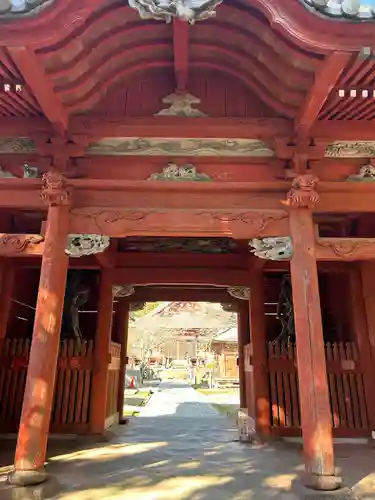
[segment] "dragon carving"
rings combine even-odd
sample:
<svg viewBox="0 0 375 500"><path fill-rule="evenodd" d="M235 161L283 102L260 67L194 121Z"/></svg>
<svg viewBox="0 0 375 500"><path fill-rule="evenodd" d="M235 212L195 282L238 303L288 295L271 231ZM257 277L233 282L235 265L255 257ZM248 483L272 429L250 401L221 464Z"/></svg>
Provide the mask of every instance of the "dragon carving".
<svg viewBox="0 0 375 500"><path fill-rule="evenodd" d="M162 20L170 23L174 17L194 25L196 21L207 19L215 16L215 9L224 0L128 0L130 7L137 9L142 19L150 19Z"/></svg>

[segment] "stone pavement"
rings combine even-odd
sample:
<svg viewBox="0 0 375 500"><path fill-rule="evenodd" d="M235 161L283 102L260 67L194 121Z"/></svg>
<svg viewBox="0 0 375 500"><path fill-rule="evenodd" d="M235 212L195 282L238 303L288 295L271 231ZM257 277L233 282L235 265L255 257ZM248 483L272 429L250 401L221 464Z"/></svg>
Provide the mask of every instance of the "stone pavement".
<svg viewBox="0 0 375 500"><path fill-rule="evenodd" d="M185 382L161 382L158 391L154 393L148 402L147 406L143 407L138 417L158 417L170 415L175 417L194 418L200 417L205 418L211 418L219 416L218 412L209 404L207 404L207 400L205 396L197 392L189 385Z"/></svg>
<svg viewBox="0 0 375 500"><path fill-rule="evenodd" d="M60 450L51 446L48 471L56 476L63 490L54 500L269 500L295 500L295 496L290 491L292 481L303 471L302 459L298 447L290 444L279 444L263 446L246 445L236 442L237 433L232 421L211 411L209 404L206 409L199 395L197 400L190 391L183 391L189 401L182 401L171 384L163 385L160 391L170 395L176 411L171 415L157 415L132 418L129 425L118 428L117 437L109 443L102 443L68 451L66 445L59 444ZM356 445L339 445L337 449L338 463L349 486L353 486L360 500L375 500L375 452L368 447ZM155 399L150 406L161 413L168 404L164 397ZM185 404L189 411L183 409Z"/></svg>

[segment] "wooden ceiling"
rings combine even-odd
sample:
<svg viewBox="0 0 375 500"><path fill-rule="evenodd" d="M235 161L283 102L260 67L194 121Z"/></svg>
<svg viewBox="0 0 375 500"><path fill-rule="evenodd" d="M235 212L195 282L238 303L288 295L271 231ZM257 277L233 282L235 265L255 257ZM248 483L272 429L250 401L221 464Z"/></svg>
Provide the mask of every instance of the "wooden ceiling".
<svg viewBox="0 0 375 500"><path fill-rule="evenodd" d="M355 33L350 26L323 20L308 11L299 0L230 0L218 6L216 18L196 23L193 27L176 19L172 24L149 20L142 20L136 10L129 7L125 0L84 0L77 2L57 0L46 4L38 16L1 21L0 46L0 77L12 90L0 93L0 117L24 117L45 116L60 133L67 133L71 116L93 111L112 90L137 79L142 75L171 71L175 89L189 90L189 78L198 73L221 74L226 78L245 86L278 116L294 120L297 134L306 135L317 119L344 119L369 120L375 118L375 99L350 96L351 88L369 89L373 83L374 59L362 60L358 56L360 50L346 49L375 35L375 26L358 26ZM330 51L326 32L317 37L319 30L323 26L332 30ZM340 97L338 89L346 89L346 97ZM15 90L17 84L23 85L22 91ZM338 46L334 40L341 40Z"/></svg>

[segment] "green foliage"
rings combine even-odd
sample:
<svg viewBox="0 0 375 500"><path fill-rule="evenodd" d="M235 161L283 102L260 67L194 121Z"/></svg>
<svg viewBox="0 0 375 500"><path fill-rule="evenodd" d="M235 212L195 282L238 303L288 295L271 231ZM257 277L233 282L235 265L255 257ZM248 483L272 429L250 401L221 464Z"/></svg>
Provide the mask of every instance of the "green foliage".
<svg viewBox="0 0 375 500"><path fill-rule="evenodd" d="M147 302L144 308L140 310L132 312L131 313L131 319L135 320L150 313L162 304L162 302Z"/></svg>

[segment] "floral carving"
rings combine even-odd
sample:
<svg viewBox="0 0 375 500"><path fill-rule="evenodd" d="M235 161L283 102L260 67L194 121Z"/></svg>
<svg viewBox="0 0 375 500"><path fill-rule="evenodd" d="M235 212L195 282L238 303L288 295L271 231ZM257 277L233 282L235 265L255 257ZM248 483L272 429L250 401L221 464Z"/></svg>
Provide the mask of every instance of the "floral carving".
<svg viewBox="0 0 375 500"><path fill-rule="evenodd" d="M58 205L62 204L65 205L69 204L71 192L68 188L67 184L66 177L58 171L54 169L49 171L42 176L43 185L42 189L41 196L44 201L50 205Z"/></svg>
<svg viewBox="0 0 375 500"><path fill-rule="evenodd" d="M228 287L227 290L228 294L234 298L241 300L249 300L250 296L250 289L246 287L236 286L231 286L233 287Z"/></svg>
<svg viewBox="0 0 375 500"><path fill-rule="evenodd" d="M375 167L370 164L368 164L361 167L360 168L359 173L350 175L346 180L349 181L371 182L375 182Z"/></svg>
<svg viewBox="0 0 375 500"><path fill-rule="evenodd" d="M135 288L131 285L116 285L112 287L113 295L116 298L123 298L128 297L134 294L135 292Z"/></svg>
<svg viewBox="0 0 375 500"><path fill-rule="evenodd" d="M332 253L344 261L365 260L369 258L369 256L375 254L375 239L359 238L318 238L316 242L316 252L318 257L330 259L329 258Z"/></svg>
<svg viewBox="0 0 375 500"><path fill-rule="evenodd" d="M375 5L369 0L299 0L308 8L313 9L320 13L324 14L330 17L339 18L369 19L375 17Z"/></svg>
<svg viewBox="0 0 375 500"><path fill-rule="evenodd" d="M268 237L270 238L255 239L251 240L249 244L252 248L252 253L257 257L263 259L278 261L283 260L289 260L293 255L293 248L292 239L289 237Z"/></svg>
<svg viewBox="0 0 375 500"><path fill-rule="evenodd" d="M101 235L81 234L70 234L68 238L67 246L65 251L68 256L73 257L78 257L87 256L95 254L100 253L107 249L110 243L110 238L106 236Z"/></svg>
<svg viewBox="0 0 375 500"><path fill-rule="evenodd" d="M188 164L181 166L175 164L170 162L163 170L162 173L158 173L152 174L149 178L149 180L181 181L210 181L212 180L207 174L203 173L198 173L195 166Z"/></svg>
<svg viewBox="0 0 375 500"><path fill-rule="evenodd" d="M38 244L44 241L43 236L39 235L31 235L9 234L2 234L0 237L0 255L9 254L21 253L26 250L28 246Z"/></svg>
<svg viewBox="0 0 375 500"><path fill-rule="evenodd" d="M313 208L319 201L319 196L315 189L318 181L317 177L311 174L305 174L297 177L293 180L291 188L287 195L287 200L282 202L286 205L291 207L308 208Z"/></svg>

